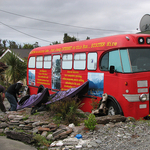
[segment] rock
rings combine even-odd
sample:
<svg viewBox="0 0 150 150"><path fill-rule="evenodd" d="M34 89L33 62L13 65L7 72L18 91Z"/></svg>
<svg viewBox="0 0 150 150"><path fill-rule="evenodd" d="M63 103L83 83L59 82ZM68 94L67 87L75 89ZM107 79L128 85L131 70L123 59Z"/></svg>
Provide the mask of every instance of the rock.
<svg viewBox="0 0 150 150"><path fill-rule="evenodd" d="M135 122L136 121L135 118L131 117L127 117L126 120L126 122Z"/></svg>
<svg viewBox="0 0 150 150"><path fill-rule="evenodd" d="M50 134L45 138L48 140L49 140L53 139L53 135L51 134Z"/></svg>
<svg viewBox="0 0 150 150"><path fill-rule="evenodd" d="M0 123L0 129L5 128L9 126L7 123L3 122L4 123Z"/></svg>
<svg viewBox="0 0 150 150"><path fill-rule="evenodd" d="M12 131L8 131L6 132L7 138L10 138L16 140L22 141L22 142L30 144L34 141L33 136L34 135L27 134L23 132L16 132Z"/></svg>
<svg viewBox="0 0 150 150"><path fill-rule="evenodd" d="M4 131L4 129L0 129L0 133L3 133Z"/></svg>
<svg viewBox="0 0 150 150"><path fill-rule="evenodd" d="M70 126L69 127L73 129L75 126L73 123L68 125Z"/></svg>
<svg viewBox="0 0 150 150"><path fill-rule="evenodd" d="M43 131L41 135L41 136L46 137L47 133L47 131Z"/></svg>
<svg viewBox="0 0 150 150"><path fill-rule="evenodd" d="M6 120L6 118L2 116L0 116L0 121L5 122Z"/></svg>
<svg viewBox="0 0 150 150"><path fill-rule="evenodd" d="M39 127L38 130L40 132L46 131L50 131L50 129L48 128Z"/></svg>
<svg viewBox="0 0 150 150"><path fill-rule="evenodd" d="M79 141L77 138L67 138L63 140L63 144L66 145L77 145Z"/></svg>
<svg viewBox="0 0 150 150"><path fill-rule="evenodd" d="M33 128L34 127L37 127L40 123L40 121L39 121L32 123Z"/></svg>
<svg viewBox="0 0 150 150"><path fill-rule="evenodd" d="M97 123L100 124L106 124L110 122L116 123L117 122L124 122L126 119L126 117L121 115L115 115L113 116L106 116L96 117Z"/></svg>
<svg viewBox="0 0 150 150"><path fill-rule="evenodd" d="M9 116L8 114L8 119L12 120L16 120L14 119L18 120L22 120L23 118L23 116L21 115L16 115L10 114Z"/></svg>
<svg viewBox="0 0 150 150"><path fill-rule="evenodd" d="M38 128L36 127L37 128L33 128L32 133L38 133Z"/></svg>
<svg viewBox="0 0 150 150"><path fill-rule="evenodd" d="M49 129L50 127L50 131L54 132L55 131L59 128L58 127L56 124L52 123L50 123L51 124L48 124Z"/></svg>
<svg viewBox="0 0 150 150"><path fill-rule="evenodd" d="M59 147L63 146L63 144L62 140L58 140L60 141L57 141L56 146L60 146Z"/></svg>

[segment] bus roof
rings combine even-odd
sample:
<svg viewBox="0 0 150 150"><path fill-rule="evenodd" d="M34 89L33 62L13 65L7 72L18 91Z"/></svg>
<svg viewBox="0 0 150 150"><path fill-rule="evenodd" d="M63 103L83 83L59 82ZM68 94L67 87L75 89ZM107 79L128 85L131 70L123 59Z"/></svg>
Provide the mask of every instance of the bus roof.
<svg viewBox="0 0 150 150"><path fill-rule="evenodd" d="M116 35L112 36L104 37L93 39L81 41L72 42L60 44L52 45L41 47L36 48L31 51L29 55L40 55L44 53L44 54L59 53L59 52L64 53L81 52L82 49L82 52L87 51L105 50L120 48L133 47L148 47L150 43L150 35L146 34L124 34L122 35ZM144 40L144 43L142 43L142 40Z"/></svg>

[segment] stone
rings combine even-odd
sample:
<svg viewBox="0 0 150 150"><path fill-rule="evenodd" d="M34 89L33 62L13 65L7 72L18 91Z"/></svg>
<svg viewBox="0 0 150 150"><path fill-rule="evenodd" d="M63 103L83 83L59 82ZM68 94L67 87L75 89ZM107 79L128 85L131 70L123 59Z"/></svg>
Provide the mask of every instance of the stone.
<svg viewBox="0 0 150 150"><path fill-rule="evenodd" d="M51 124L48 124L49 129L50 127L50 131L54 132L55 131L59 128L58 127L56 124L52 123L50 123Z"/></svg>
<svg viewBox="0 0 150 150"><path fill-rule="evenodd" d="M0 121L5 122L6 120L7 119L1 116L0 117Z"/></svg>
<svg viewBox="0 0 150 150"><path fill-rule="evenodd" d="M60 141L57 141L56 146L63 146L63 144L62 140L58 140Z"/></svg>
<svg viewBox="0 0 150 150"><path fill-rule="evenodd" d="M76 149L81 148L82 148L82 145L76 145L75 147Z"/></svg>
<svg viewBox="0 0 150 150"><path fill-rule="evenodd" d="M131 117L127 117L126 120L126 122L135 122L136 121L135 118Z"/></svg>
<svg viewBox="0 0 150 150"><path fill-rule="evenodd" d="M101 144L103 142L101 140L97 139L95 141L96 143Z"/></svg>
<svg viewBox="0 0 150 150"><path fill-rule="evenodd" d="M66 145L74 145L78 144L79 140L76 138L67 138L63 140L63 144Z"/></svg>
<svg viewBox="0 0 150 150"><path fill-rule="evenodd" d="M7 126L4 130L5 135L6 133L6 132L10 130Z"/></svg>
<svg viewBox="0 0 150 150"><path fill-rule="evenodd" d="M0 133L3 133L4 131L4 129L0 129Z"/></svg>
<svg viewBox="0 0 150 150"><path fill-rule="evenodd" d="M78 133L83 134L85 126L83 125L81 126L76 126L73 128L74 134L80 134Z"/></svg>
<svg viewBox="0 0 150 150"><path fill-rule="evenodd" d="M21 128L24 130L32 130L33 128L34 127L30 124L29 125L25 125L25 126Z"/></svg>
<svg viewBox="0 0 150 150"><path fill-rule="evenodd" d="M32 133L38 133L38 128L33 128Z"/></svg>
<svg viewBox="0 0 150 150"><path fill-rule="evenodd" d="M84 140L80 139L78 145L82 145L82 147L87 147L87 146L89 142L89 140Z"/></svg>
<svg viewBox="0 0 150 150"><path fill-rule="evenodd" d="M39 127L38 130L40 132L46 131L50 131L50 129L48 128Z"/></svg>
<svg viewBox="0 0 150 150"><path fill-rule="evenodd" d="M68 127L73 128L71 129L75 128L75 125L72 123L71 125L70 123Z"/></svg>
<svg viewBox="0 0 150 150"><path fill-rule="evenodd" d="M98 145L95 141L91 141L88 143L88 147L98 147Z"/></svg>
<svg viewBox="0 0 150 150"><path fill-rule="evenodd" d="M17 119L21 119L19 120L23 119L23 116L21 115L16 115L10 114L9 116L8 114L8 119L13 120L16 118Z"/></svg>
<svg viewBox="0 0 150 150"><path fill-rule="evenodd" d="M106 116L96 117L97 123L100 124L106 124L110 122L116 123L117 122L122 122L126 121L126 117L121 115L117 115L109 116L110 115Z"/></svg>
<svg viewBox="0 0 150 150"><path fill-rule="evenodd" d="M43 131L41 135L41 136L46 137L47 133L47 131Z"/></svg>
<svg viewBox="0 0 150 150"><path fill-rule="evenodd" d="M41 121L37 121L37 122L32 123L32 126L35 127L39 126L40 122Z"/></svg>
<svg viewBox="0 0 150 150"><path fill-rule="evenodd" d="M3 122L1 123L0 124L0 129L5 128L9 126L7 123Z"/></svg>
<svg viewBox="0 0 150 150"><path fill-rule="evenodd" d="M22 142L30 144L34 141L33 136L34 135L27 134L23 132L7 131L6 134L7 138L10 138L16 140L22 141Z"/></svg>
<svg viewBox="0 0 150 150"><path fill-rule="evenodd" d="M47 134L49 135L45 138L48 140L49 140L53 139L53 135L51 134Z"/></svg>

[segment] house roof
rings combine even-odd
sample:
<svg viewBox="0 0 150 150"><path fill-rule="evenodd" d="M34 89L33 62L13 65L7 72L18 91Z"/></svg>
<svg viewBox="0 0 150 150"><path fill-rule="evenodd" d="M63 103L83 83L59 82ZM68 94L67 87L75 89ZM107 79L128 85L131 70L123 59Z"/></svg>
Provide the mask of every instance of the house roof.
<svg viewBox="0 0 150 150"><path fill-rule="evenodd" d="M32 49L12 49L13 52L18 55L22 58L28 58L28 56L30 52Z"/></svg>
<svg viewBox="0 0 150 150"><path fill-rule="evenodd" d="M7 53L11 53L13 51L22 62L23 62L25 61L21 58L28 58L28 56L30 52L32 49L11 49L13 50L7 49L0 58L0 59L4 57Z"/></svg>

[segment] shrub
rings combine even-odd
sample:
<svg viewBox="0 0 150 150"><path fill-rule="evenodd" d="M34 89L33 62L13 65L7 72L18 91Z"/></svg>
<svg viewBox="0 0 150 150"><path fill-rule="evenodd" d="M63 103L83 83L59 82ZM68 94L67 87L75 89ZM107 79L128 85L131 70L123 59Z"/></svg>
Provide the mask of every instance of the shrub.
<svg viewBox="0 0 150 150"><path fill-rule="evenodd" d="M35 139L38 146L45 146L49 147L49 146L51 143L51 141L45 140L47 139L39 134L37 134L34 136L34 140Z"/></svg>
<svg viewBox="0 0 150 150"><path fill-rule="evenodd" d="M49 109L52 113L54 116L56 122L57 120L60 124L61 120L65 122L64 123L68 124L70 123L74 123L76 126L78 123L78 116L80 115L78 111L77 112L78 108L82 107L81 106L81 102L78 102L78 97L70 98L68 97L60 101L53 103L49 105Z"/></svg>
<svg viewBox="0 0 150 150"><path fill-rule="evenodd" d="M91 130L94 130L97 123L96 124L96 120L95 115L91 114L90 114L87 120L84 121L86 127Z"/></svg>

